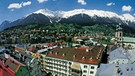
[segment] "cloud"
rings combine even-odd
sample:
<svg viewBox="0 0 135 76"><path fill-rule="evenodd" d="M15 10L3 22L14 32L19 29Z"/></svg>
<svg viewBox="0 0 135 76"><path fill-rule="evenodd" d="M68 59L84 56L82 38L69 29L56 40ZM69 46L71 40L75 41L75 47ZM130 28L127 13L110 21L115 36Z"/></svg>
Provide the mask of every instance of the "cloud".
<svg viewBox="0 0 135 76"><path fill-rule="evenodd" d="M111 2L106 4L107 6L111 6L115 5L115 3Z"/></svg>
<svg viewBox="0 0 135 76"><path fill-rule="evenodd" d="M133 9L132 8L129 4L128 6L124 5L123 7L122 5L122 11L124 12L125 11L129 12Z"/></svg>
<svg viewBox="0 0 135 76"><path fill-rule="evenodd" d="M36 0L40 3L42 3L47 1L49 0Z"/></svg>
<svg viewBox="0 0 135 76"><path fill-rule="evenodd" d="M15 9L20 8L22 7L22 4L17 3L13 3L9 5L8 8L9 9L17 8Z"/></svg>
<svg viewBox="0 0 135 76"><path fill-rule="evenodd" d="M23 6L31 5L31 1L29 1L21 3L23 4Z"/></svg>
<svg viewBox="0 0 135 76"><path fill-rule="evenodd" d="M9 4L8 9L12 9L10 10L13 11L13 9L17 9L21 8L25 6L31 5L31 1L26 1L28 2L16 3Z"/></svg>
<svg viewBox="0 0 135 76"><path fill-rule="evenodd" d="M81 5L86 5L87 3L83 0L77 0L77 2L83 4Z"/></svg>

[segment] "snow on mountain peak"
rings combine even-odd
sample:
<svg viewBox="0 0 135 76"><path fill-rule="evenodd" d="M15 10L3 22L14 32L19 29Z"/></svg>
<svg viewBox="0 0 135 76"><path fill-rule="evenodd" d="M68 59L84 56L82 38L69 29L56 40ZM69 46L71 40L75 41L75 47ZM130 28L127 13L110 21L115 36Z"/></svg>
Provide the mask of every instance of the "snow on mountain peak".
<svg viewBox="0 0 135 76"><path fill-rule="evenodd" d="M116 18L120 19L124 22L128 21L135 22L135 17L131 16L133 15L127 14L119 15L116 13L109 11L98 10L94 10L80 9L76 9L68 11L51 11L47 9L41 9L39 10L35 12L33 12L39 14L40 13L45 15L46 16L50 17L65 18L67 19L68 18L78 14L85 14L91 17L98 16L99 17L112 18Z"/></svg>
<svg viewBox="0 0 135 76"><path fill-rule="evenodd" d="M80 9L77 9L69 11L64 11L59 14L63 14L62 18L63 16L63 18L67 18L77 14L86 14L90 16L91 17L96 16L94 15L101 17L111 17L109 18L115 17L119 17L117 14L112 12L99 10L92 10Z"/></svg>
<svg viewBox="0 0 135 76"><path fill-rule="evenodd" d="M47 16L54 17L53 11L51 11L47 9L41 9L33 13L39 14L39 13Z"/></svg>
<svg viewBox="0 0 135 76"><path fill-rule="evenodd" d="M132 21L130 22L135 22L135 17L131 16L133 15L127 14L123 14L122 16L121 14L121 19L123 20Z"/></svg>

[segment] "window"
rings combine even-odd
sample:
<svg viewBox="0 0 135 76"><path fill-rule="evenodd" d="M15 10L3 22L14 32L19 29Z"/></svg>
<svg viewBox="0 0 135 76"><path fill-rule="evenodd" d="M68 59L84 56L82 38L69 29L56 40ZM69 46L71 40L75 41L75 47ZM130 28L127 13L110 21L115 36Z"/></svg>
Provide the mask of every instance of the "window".
<svg viewBox="0 0 135 76"><path fill-rule="evenodd" d="M121 76L123 73L120 73Z"/></svg>
<svg viewBox="0 0 135 76"><path fill-rule="evenodd" d="M87 73L87 71L85 70L82 72Z"/></svg>
<svg viewBox="0 0 135 76"><path fill-rule="evenodd" d="M122 37L122 33L120 33L120 37Z"/></svg>
<svg viewBox="0 0 135 76"><path fill-rule="evenodd" d="M87 68L86 64L85 66L84 64L84 68Z"/></svg>
<svg viewBox="0 0 135 76"><path fill-rule="evenodd" d="M95 72L91 71L90 70L90 74L93 74Z"/></svg>
<svg viewBox="0 0 135 76"><path fill-rule="evenodd" d="M91 66L91 69L94 69L94 66Z"/></svg>
<svg viewBox="0 0 135 76"><path fill-rule="evenodd" d="M43 56L40 56L40 58L43 58Z"/></svg>

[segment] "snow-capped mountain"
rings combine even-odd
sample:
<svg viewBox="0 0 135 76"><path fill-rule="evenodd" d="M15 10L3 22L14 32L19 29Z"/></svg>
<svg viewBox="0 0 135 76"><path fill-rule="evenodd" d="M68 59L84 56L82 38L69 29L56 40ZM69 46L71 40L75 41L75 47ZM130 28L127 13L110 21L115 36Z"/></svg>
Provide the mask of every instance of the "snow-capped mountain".
<svg viewBox="0 0 135 76"><path fill-rule="evenodd" d="M42 9L35 12L35 13L39 14L38 13L44 14L44 15L49 17L51 19L50 22L64 22L66 19L66 22L69 21L73 22L75 22L70 19L74 18L74 16L79 16L80 15L83 21L86 19L84 19L86 15L88 16L87 19L89 16L90 20L91 20L96 22L104 21L102 22L115 23L119 23L124 24L135 27L133 24L135 24L135 17L133 17L133 16L129 14L125 14L119 15L116 13L108 11L98 10L91 10L81 9L77 9L69 11L51 11L47 9ZM99 18L101 19L103 19L99 21ZM88 21L90 22L92 21ZM76 18L78 17L75 17ZM68 22L69 23L71 22Z"/></svg>
<svg viewBox="0 0 135 76"><path fill-rule="evenodd" d="M61 14L61 18L67 19L79 14L82 16L84 15L84 14L89 16L90 18L95 19L97 18L95 17L102 18L107 18L112 19L116 19L116 22L120 22L119 21L124 23L127 24L129 23L127 22L131 22L135 23L135 17L133 17L133 16L129 14L125 14L119 15L113 12L100 10L92 10L78 9L74 9L76 10L68 11L63 11L58 14Z"/></svg>
<svg viewBox="0 0 135 76"><path fill-rule="evenodd" d="M13 22L11 22L8 24L1 25L0 28L4 29L12 26L21 25L32 23L38 23L43 24L56 22L65 23L72 23L83 24L100 23L105 23L109 24L107 23L117 24L121 23L123 25L127 25L131 27L134 27L135 29L135 17L133 17L133 16L129 14L125 14L119 15L116 13L108 11L98 10L91 10L81 9L77 9L69 11L51 11L47 9L41 9L39 10L29 14L26 16Z"/></svg>
<svg viewBox="0 0 135 76"><path fill-rule="evenodd" d="M66 11L63 11L59 14L63 14L62 17L63 18L68 18L75 15L80 14L86 14L90 16L91 17L95 16L96 15L100 17L110 17L111 18L115 16L116 17L117 17L119 16L115 13L107 11L97 10L91 10L79 9L75 9L75 10L64 12Z"/></svg>
<svg viewBox="0 0 135 76"><path fill-rule="evenodd" d="M47 9L41 9L32 13L38 14L42 14L49 17L55 17L54 14L56 12L52 11L51 11Z"/></svg>

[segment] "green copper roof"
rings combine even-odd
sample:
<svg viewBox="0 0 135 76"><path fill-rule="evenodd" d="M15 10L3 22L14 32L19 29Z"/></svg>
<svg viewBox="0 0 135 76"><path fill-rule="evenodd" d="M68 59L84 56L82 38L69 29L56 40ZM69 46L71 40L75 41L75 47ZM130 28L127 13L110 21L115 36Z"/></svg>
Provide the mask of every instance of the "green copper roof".
<svg viewBox="0 0 135 76"><path fill-rule="evenodd" d="M123 37L123 42L135 43L135 38L127 37Z"/></svg>

